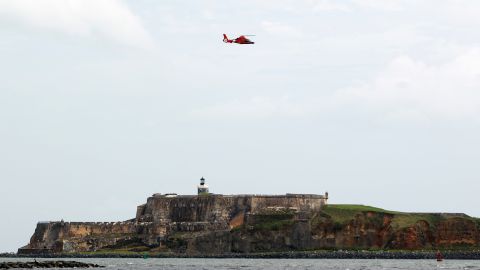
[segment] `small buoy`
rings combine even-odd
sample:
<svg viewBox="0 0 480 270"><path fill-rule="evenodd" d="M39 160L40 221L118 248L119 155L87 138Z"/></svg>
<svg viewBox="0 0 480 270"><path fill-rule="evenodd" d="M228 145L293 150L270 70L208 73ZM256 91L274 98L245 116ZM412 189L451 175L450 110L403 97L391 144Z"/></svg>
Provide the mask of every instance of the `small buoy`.
<svg viewBox="0 0 480 270"><path fill-rule="evenodd" d="M440 251L438 250L436 254L436 258L437 262L439 262L443 261L444 258Z"/></svg>

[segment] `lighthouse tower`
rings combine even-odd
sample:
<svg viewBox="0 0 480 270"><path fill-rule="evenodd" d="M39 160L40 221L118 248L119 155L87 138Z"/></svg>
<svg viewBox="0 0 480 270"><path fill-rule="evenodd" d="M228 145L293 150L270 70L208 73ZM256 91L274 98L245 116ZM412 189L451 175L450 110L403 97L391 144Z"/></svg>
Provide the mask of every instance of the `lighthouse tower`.
<svg viewBox="0 0 480 270"><path fill-rule="evenodd" d="M197 188L198 188L198 195L204 195L209 194L209 190L208 185L205 184L205 179L203 177L200 179L200 183Z"/></svg>

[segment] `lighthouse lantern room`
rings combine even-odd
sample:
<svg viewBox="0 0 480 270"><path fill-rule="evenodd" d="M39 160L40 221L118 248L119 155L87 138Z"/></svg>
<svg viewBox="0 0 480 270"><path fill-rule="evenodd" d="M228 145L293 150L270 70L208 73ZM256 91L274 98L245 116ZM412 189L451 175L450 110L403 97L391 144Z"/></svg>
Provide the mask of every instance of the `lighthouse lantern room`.
<svg viewBox="0 0 480 270"><path fill-rule="evenodd" d="M208 185L205 184L205 179L202 177L200 180L200 184L198 186L198 195L202 195L209 194L209 190Z"/></svg>

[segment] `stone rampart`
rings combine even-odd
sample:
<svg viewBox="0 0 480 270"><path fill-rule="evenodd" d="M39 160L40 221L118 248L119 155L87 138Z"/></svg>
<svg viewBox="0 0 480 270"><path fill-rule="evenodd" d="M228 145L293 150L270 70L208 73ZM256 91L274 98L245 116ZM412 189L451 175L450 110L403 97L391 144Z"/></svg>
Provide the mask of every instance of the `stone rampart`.
<svg viewBox="0 0 480 270"><path fill-rule="evenodd" d="M81 242L86 239L102 238L109 241L105 241L104 245L114 244L117 240L123 237L136 234L136 228L135 223L131 221L121 222L70 222L54 221L46 223L47 222L38 223L34 233L30 240L29 244L18 250L21 254L23 249L27 253L33 250L46 251L61 252L66 250L68 246L73 246L68 242ZM78 251L90 250L87 244L84 248L80 248Z"/></svg>
<svg viewBox="0 0 480 270"><path fill-rule="evenodd" d="M287 194L285 195L237 195L181 196L174 197L160 196L153 196L148 199L146 204L138 207L136 218L138 222L146 221L153 222L165 221L174 222L229 222L236 215L240 212L250 213L255 214L272 208L279 209L288 209L298 211L316 211L326 204L325 197L321 195L305 194Z"/></svg>

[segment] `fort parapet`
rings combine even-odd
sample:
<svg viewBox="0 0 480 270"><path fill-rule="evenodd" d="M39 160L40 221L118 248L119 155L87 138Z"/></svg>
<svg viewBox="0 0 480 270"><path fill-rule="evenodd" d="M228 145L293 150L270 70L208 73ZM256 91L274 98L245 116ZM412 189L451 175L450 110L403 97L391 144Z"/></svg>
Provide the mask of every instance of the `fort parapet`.
<svg viewBox="0 0 480 270"><path fill-rule="evenodd" d="M137 207L136 221L141 222L159 222L163 221L174 222L228 222L231 218L239 213L246 213L255 214L270 209L281 209L299 211L315 211L320 209L327 201L326 197L322 195L306 194L266 195L214 195L204 196L178 196L174 197L158 195L148 198L147 203Z"/></svg>

